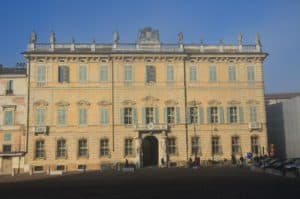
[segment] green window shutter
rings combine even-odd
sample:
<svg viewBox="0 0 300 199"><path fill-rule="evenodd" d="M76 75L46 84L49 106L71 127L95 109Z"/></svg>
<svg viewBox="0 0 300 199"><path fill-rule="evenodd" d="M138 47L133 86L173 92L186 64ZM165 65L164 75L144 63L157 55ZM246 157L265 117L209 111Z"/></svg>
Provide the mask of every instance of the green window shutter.
<svg viewBox="0 0 300 199"><path fill-rule="evenodd" d="M137 119L137 110L138 109L134 108L133 107L132 112L133 116L132 114L133 120L133 124L137 125L138 124Z"/></svg>
<svg viewBox="0 0 300 199"><path fill-rule="evenodd" d="M120 111L120 124L124 124L124 108L121 108Z"/></svg>
<svg viewBox="0 0 300 199"><path fill-rule="evenodd" d="M11 133L10 132L6 132L4 135L4 141L11 141Z"/></svg>
<svg viewBox="0 0 300 199"><path fill-rule="evenodd" d="M179 124L180 122L180 107L176 107L176 123Z"/></svg>
<svg viewBox="0 0 300 199"><path fill-rule="evenodd" d="M243 107L239 107L239 122L242 123L244 122L244 118Z"/></svg>
<svg viewBox="0 0 300 199"><path fill-rule="evenodd" d="M207 122L210 123L211 123L211 116L210 107L207 107Z"/></svg>
<svg viewBox="0 0 300 199"><path fill-rule="evenodd" d="M82 108L80 108L79 111L79 124L86 124L87 122L87 114L86 109Z"/></svg>
<svg viewBox="0 0 300 199"><path fill-rule="evenodd" d="M82 81L86 81L87 79L87 70L86 66L79 66L79 80Z"/></svg>
<svg viewBox="0 0 300 199"><path fill-rule="evenodd" d="M5 111L5 113L4 118L5 116L4 120L4 124L7 125L12 125L13 123L13 111Z"/></svg>
<svg viewBox="0 0 300 199"><path fill-rule="evenodd" d="M255 79L255 74L254 67L253 66L249 66L248 65L247 70L248 81L254 81Z"/></svg>
<svg viewBox="0 0 300 199"><path fill-rule="evenodd" d="M159 122L159 109L157 106L155 109L155 123L158 124Z"/></svg>
<svg viewBox="0 0 300 199"><path fill-rule="evenodd" d="M142 109L142 123L145 124L146 124L146 109L144 106Z"/></svg>
<svg viewBox="0 0 300 199"><path fill-rule="evenodd" d="M132 81L132 67L127 65L126 67L125 65L125 71L124 76L125 74L124 79L126 81Z"/></svg>
<svg viewBox="0 0 300 199"><path fill-rule="evenodd" d="M189 125L191 122L190 111L190 107L187 107L186 114L186 121Z"/></svg>
<svg viewBox="0 0 300 199"><path fill-rule="evenodd" d="M107 124L109 123L109 112L107 107L105 107L104 110L104 123Z"/></svg>
<svg viewBox="0 0 300 199"><path fill-rule="evenodd" d="M230 107L227 107L227 123L230 123Z"/></svg>
<svg viewBox="0 0 300 199"><path fill-rule="evenodd" d="M169 65L167 67L167 81L173 81L174 79L174 73L173 66Z"/></svg>
<svg viewBox="0 0 300 199"><path fill-rule="evenodd" d="M220 119L220 123L224 123L224 108L223 107L219 107L219 113Z"/></svg>
<svg viewBox="0 0 300 199"><path fill-rule="evenodd" d="M45 109L37 109L36 116L36 121L38 125L40 125L44 124L45 120Z"/></svg>
<svg viewBox="0 0 300 199"><path fill-rule="evenodd" d="M200 124L203 124L204 122L204 111L202 106L199 106L199 120L198 120Z"/></svg>
<svg viewBox="0 0 300 199"><path fill-rule="evenodd" d="M63 79L65 82L69 82L69 67L68 66L64 66L63 69Z"/></svg>
<svg viewBox="0 0 300 199"><path fill-rule="evenodd" d="M38 65L37 80L39 82L44 82L45 80L46 67L42 65L40 65L39 67Z"/></svg>
<svg viewBox="0 0 300 199"><path fill-rule="evenodd" d="M104 82L108 81L108 67L106 66L101 66L100 73L100 80Z"/></svg>
<svg viewBox="0 0 300 199"><path fill-rule="evenodd" d="M164 123L165 123L169 122L167 120L167 107L164 107Z"/></svg>

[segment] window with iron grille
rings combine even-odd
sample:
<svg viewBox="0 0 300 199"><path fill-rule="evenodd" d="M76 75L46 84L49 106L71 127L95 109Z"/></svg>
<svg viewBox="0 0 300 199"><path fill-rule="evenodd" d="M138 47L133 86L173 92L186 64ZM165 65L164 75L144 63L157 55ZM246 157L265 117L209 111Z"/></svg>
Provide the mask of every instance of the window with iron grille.
<svg viewBox="0 0 300 199"><path fill-rule="evenodd" d="M107 139L101 139L100 142L100 156L108 156L109 154L109 140Z"/></svg>
<svg viewBox="0 0 300 199"><path fill-rule="evenodd" d="M129 138L130 139L125 139L125 156L128 156L133 155L133 139Z"/></svg>
<svg viewBox="0 0 300 199"><path fill-rule="evenodd" d="M175 155L177 153L176 146L176 138L168 138L167 146L168 148L167 147L168 151L168 154L171 155Z"/></svg>
<svg viewBox="0 0 300 199"><path fill-rule="evenodd" d="M191 143L191 151L193 155L195 155L199 154L200 149L199 140L200 140L198 136L194 136L193 138L192 136Z"/></svg>
<svg viewBox="0 0 300 199"><path fill-rule="evenodd" d="M44 140L38 140L37 142L36 140L35 147L35 157L38 158L45 158L45 153Z"/></svg>
<svg viewBox="0 0 300 199"><path fill-rule="evenodd" d="M256 136L252 136L251 139L251 151L252 153L257 155L259 152L259 138Z"/></svg>
<svg viewBox="0 0 300 199"><path fill-rule="evenodd" d="M59 158L66 157L67 153L66 155L66 141L65 139L61 139L57 141L57 149L56 154L57 158Z"/></svg>
<svg viewBox="0 0 300 199"><path fill-rule="evenodd" d="M87 157L88 155L88 151L87 140L85 139L81 139L77 142L79 143L78 148L78 156L81 157Z"/></svg>
<svg viewBox="0 0 300 199"><path fill-rule="evenodd" d="M221 152L220 142L220 138L218 137L212 137L212 153L215 154L220 154Z"/></svg>
<svg viewBox="0 0 300 199"><path fill-rule="evenodd" d="M232 137L232 153L241 153L240 140L241 139L237 136L233 136L235 137Z"/></svg>
<svg viewBox="0 0 300 199"><path fill-rule="evenodd" d="M211 123L218 123L218 107L210 107L210 114L211 118L210 119Z"/></svg>

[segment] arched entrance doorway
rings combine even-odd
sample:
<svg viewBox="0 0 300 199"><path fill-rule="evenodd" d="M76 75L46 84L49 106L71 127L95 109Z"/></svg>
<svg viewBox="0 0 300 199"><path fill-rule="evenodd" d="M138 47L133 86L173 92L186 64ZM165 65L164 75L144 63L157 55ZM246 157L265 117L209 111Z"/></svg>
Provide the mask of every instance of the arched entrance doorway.
<svg viewBox="0 0 300 199"><path fill-rule="evenodd" d="M143 155L143 165L144 167L149 166L157 166L158 164L158 141L156 137L152 136L148 136L143 139L142 147Z"/></svg>

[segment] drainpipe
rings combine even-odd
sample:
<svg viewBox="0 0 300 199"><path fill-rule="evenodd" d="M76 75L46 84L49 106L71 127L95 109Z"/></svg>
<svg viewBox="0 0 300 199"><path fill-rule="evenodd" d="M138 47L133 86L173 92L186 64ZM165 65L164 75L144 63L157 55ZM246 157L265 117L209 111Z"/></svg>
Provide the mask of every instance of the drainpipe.
<svg viewBox="0 0 300 199"><path fill-rule="evenodd" d="M108 56L111 58L112 58L112 73L111 77L112 79L112 150L114 153L115 147L115 124L114 109L114 62L113 57Z"/></svg>
<svg viewBox="0 0 300 199"><path fill-rule="evenodd" d="M188 160L188 146L189 148L188 141L188 129L187 116L188 118L187 111L187 91L186 74L186 59L188 59L188 56L183 58L184 60L183 65L184 63L184 101L185 117L185 124L186 140L186 160Z"/></svg>

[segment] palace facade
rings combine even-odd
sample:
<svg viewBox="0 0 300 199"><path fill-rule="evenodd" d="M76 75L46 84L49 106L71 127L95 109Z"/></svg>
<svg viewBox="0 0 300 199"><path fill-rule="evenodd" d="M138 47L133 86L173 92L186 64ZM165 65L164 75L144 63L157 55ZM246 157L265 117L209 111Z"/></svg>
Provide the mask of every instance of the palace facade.
<svg viewBox="0 0 300 199"><path fill-rule="evenodd" d="M221 41L218 45L198 44L183 44L183 33L178 33L178 42L174 44L165 44L160 41L159 32L151 28L145 28L139 31L136 43L121 43L117 31L113 36L113 42L109 44L99 44L94 41L89 44L78 43L73 40L71 43L57 43L54 32L50 37L50 44L37 43L37 34L32 33L28 48L23 54L27 62L29 93L28 142L27 161L30 171L41 172L59 170L96 169L127 160L141 167L152 165L183 165L189 158L200 157L202 161L231 159L232 155L239 157L248 152L258 155L267 154L267 141L264 96L263 62L267 55L262 50L258 34L254 45L243 45L242 36L238 36L238 44L225 44Z"/></svg>

